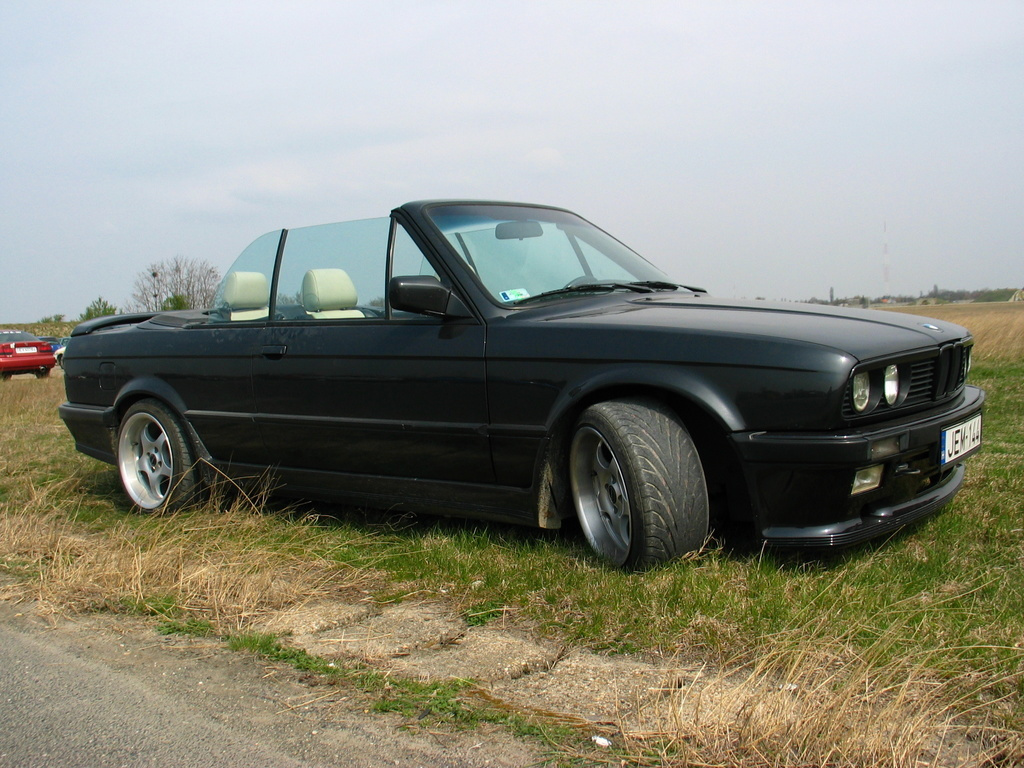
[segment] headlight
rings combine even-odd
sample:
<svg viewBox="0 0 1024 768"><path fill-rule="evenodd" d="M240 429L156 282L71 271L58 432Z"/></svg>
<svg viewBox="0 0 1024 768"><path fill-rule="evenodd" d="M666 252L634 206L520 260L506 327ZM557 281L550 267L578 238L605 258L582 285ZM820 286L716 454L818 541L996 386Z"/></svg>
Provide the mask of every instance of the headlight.
<svg viewBox="0 0 1024 768"><path fill-rule="evenodd" d="M871 402L870 391L870 378L868 372L860 372L853 377L852 386L852 400L854 408L858 412L862 412L866 410Z"/></svg>
<svg viewBox="0 0 1024 768"><path fill-rule="evenodd" d="M883 382L883 393L886 403L891 406L895 405L899 396L899 372L896 365L889 365L884 369Z"/></svg>

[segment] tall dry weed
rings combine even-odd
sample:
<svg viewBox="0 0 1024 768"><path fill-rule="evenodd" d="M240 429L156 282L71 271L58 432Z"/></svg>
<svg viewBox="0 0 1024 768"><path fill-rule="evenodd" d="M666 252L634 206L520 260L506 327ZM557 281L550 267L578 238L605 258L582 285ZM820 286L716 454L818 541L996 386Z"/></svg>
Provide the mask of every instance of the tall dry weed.
<svg viewBox="0 0 1024 768"><path fill-rule="evenodd" d="M0 384L0 533L0 566L16 575L0 588L0 598L33 599L52 612L102 609L143 610L205 620L218 632L242 631L269 613L310 600L340 595L368 579L365 573L311 556L309 545L328 552L330 543L320 544L316 530L279 514L263 513L265 493L218 495L202 508L173 516L126 516L97 530L80 521L84 506L112 513L112 503L95 492L96 462L76 453L56 413L64 395L59 373L45 381L22 377Z"/></svg>
<svg viewBox="0 0 1024 768"><path fill-rule="evenodd" d="M90 532L86 527L69 523L68 512L43 503L0 513L0 549L9 568L31 577L27 583L7 586L7 595L35 599L49 611L142 610L171 617L205 620L220 634L245 630L278 611L311 601L347 598L369 578L359 570L314 557L298 542L317 537L310 527L265 515L241 498L223 511L210 509L118 523L101 532Z"/></svg>
<svg viewBox="0 0 1024 768"><path fill-rule="evenodd" d="M773 768L788 766L889 767L1017 765L1024 761L1024 735L1002 728L994 716L998 712L1003 682L1015 686L1021 682L977 672L950 674L939 667L938 656L948 659L950 648L910 658L899 653L910 617L899 619L866 648L852 640L862 628L852 627L840 636L822 637L828 623L813 620L766 639L755 655L724 665L721 671L708 670L675 682L661 732L626 734L640 745L659 739L663 764ZM977 717L984 710L988 719Z"/></svg>

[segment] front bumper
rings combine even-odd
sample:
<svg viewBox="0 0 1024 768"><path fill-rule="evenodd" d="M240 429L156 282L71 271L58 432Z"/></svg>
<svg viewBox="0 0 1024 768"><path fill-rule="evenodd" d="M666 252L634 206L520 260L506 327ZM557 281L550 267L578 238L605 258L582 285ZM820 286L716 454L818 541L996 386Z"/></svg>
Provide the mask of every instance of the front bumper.
<svg viewBox="0 0 1024 768"><path fill-rule="evenodd" d="M846 546L890 533L940 509L952 500L964 480L963 460L941 465L940 448L942 430L970 419L982 411L985 394L979 389L967 386L961 398L951 406L840 433L737 433L732 437L743 466L757 529L766 542L781 546L824 548ZM855 472L876 465L883 465L880 487L857 495L851 494ZM879 446L891 446L895 453L878 458Z"/></svg>

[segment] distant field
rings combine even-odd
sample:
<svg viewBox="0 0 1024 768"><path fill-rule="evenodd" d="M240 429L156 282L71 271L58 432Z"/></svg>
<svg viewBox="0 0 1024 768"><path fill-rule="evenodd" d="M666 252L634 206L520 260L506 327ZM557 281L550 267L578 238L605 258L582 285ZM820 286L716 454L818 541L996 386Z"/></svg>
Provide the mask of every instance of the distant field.
<svg viewBox="0 0 1024 768"><path fill-rule="evenodd" d="M907 307L897 307L887 310L921 315L965 326L973 333L976 339L975 360L1024 360L1024 302L999 302L995 303L950 304Z"/></svg>

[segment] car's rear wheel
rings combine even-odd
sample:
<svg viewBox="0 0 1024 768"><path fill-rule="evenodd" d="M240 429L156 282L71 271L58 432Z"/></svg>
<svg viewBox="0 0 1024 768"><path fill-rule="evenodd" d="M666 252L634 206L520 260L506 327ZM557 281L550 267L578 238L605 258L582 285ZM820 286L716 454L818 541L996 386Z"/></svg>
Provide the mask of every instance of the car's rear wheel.
<svg viewBox="0 0 1024 768"><path fill-rule="evenodd" d="M174 510L192 501L199 486L199 474L191 445L179 419L163 404L157 400L147 399L133 404L126 412L118 431L117 460L122 486L134 505L144 510Z"/></svg>
<svg viewBox="0 0 1024 768"><path fill-rule="evenodd" d="M587 541L597 553L615 564L631 568L643 568L701 548L707 536L709 521L707 490L703 470L694 442L675 412L655 399L638 398L610 400L588 407L577 421L570 449L570 482L576 510Z"/></svg>

